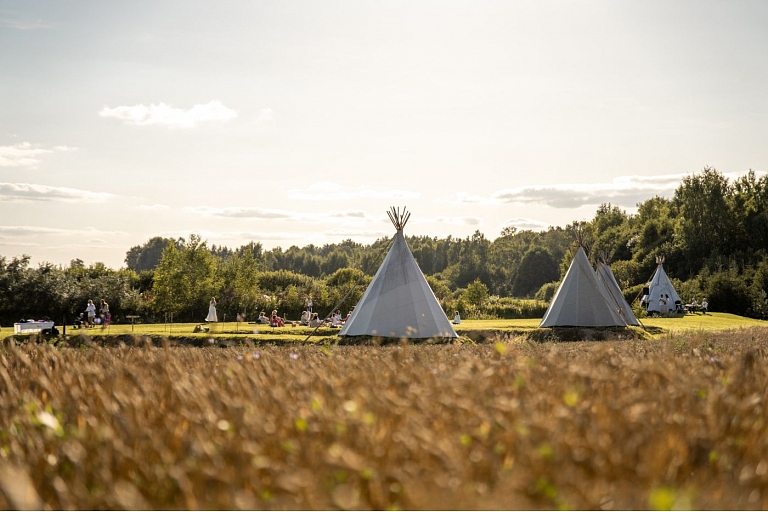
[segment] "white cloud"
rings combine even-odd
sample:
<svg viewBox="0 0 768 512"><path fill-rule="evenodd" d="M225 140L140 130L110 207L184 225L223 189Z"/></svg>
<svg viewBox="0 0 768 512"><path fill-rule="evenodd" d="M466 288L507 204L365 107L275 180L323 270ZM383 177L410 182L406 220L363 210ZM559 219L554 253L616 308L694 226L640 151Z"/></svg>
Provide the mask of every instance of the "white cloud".
<svg viewBox="0 0 768 512"><path fill-rule="evenodd" d="M655 196L671 197L684 178L691 173L684 174L620 176L606 183L537 185L497 191L491 196L490 201L506 203L538 204L558 208L572 208L609 203L630 208ZM725 177L732 180L746 173L722 173ZM759 177L765 175L765 172L758 171L754 173Z"/></svg>
<svg viewBox="0 0 768 512"><path fill-rule="evenodd" d="M47 236L75 236L79 238L89 236L126 235L127 233L119 231L102 231L91 227L77 228L69 228L65 229L35 226L18 226L0 225L0 238L5 239L10 237ZM101 240L92 240L88 242L101 242Z"/></svg>
<svg viewBox="0 0 768 512"><path fill-rule="evenodd" d="M506 227L513 226L520 230L526 230L539 231L546 230L550 225L548 223L532 219L525 218L519 217L508 219L502 226L502 228Z"/></svg>
<svg viewBox="0 0 768 512"><path fill-rule="evenodd" d="M576 208L604 203L608 203L628 207L632 207L655 196L668 197L672 195L685 174L667 174L658 176L620 176L607 183L569 183L550 185L534 185L498 191L490 196L490 201L504 203L538 204L555 208Z"/></svg>
<svg viewBox="0 0 768 512"><path fill-rule="evenodd" d="M587 205L597 205L603 203L609 203L625 206L634 206L639 203L657 195L667 197L671 195L682 179L682 174L655 176L623 176L615 178L608 183L537 185L498 191L492 195L492 199L505 203L541 204L555 208L576 208Z"/></svg>
<svg viewBox="0 0 768 512"><path fill-rule="evenodd" d="M201 235L202 240L207 241L211 244L237 246L246 244L250 241L267 241L265 240L280 241L284 240L293 241L302 241L307 237L303 234L294 232L278 231L274 232L254 231L208 231L196 229L191 229L187 230L177 230L163 232L156 235L169 238L182 238L186 239L192 233Z"/></svg>
<svg viewBox="0 0 768 512"><path fill-rule="evenodd" d="M72 230L42 227L28 226L4 226L0 225L0 236L6 237L11 236L27 236L50 235L69 234Z"/></svg>
<svg viewBox="0 0 768 512"><path fill-rule="evenodd" d="M620 176L607 183L534 185L500 190L488 197L461 193L456 194L450 202L456 204L471 204L496 205L504 203L537 204L557 208L575 208L606 203L632 208L638 204L656 196L665 197L672 197L675 190L689 173L680 174ZM721 173L730 180L742 177L744 172ZM758 178L768 174L763 171L754 171Z"/></svg>
<svg viewBox="0 0 768 512"><path fill-rule="evenodd" d="M439 217L421 217L409 222L415 225L434 224L445 224L459 226L478 226L482 224L482 218L469 216L461 217L437 216Z"/></svg>
<svg viewBox="0 0 768 512"><path fill-rule="evenodd" d="M488 197L469 194L463 192L455 194L455 199L450 203L467 204L480 204L484 205L490 203L498 203L499 201Z"/></svg>
<svg viewBox="0 0 768 512"><path fill-rule="evenodd" d="M197 104L186 110L168 105L164 103L146 105L142 104L131 106L120 106L112 108L105 106L98 114L103 117L112 118L124 121L125 123L137 125L163 125L187 128L195 127L199 123L217 121L226 121L238 116L236 111L227 107L220 100L213 100L206 104Z"/></svg>
<svg viewBox="0 0 768 512"><path fill-rule="evenodd" d="M155 204L151 205L140 205L136 207L138 210L151 211L156 211L167 210L171 208L167 205L163 204Z"/></svg>
<svg viewBox="0 0 768 512"><path fill-rule="evenodd" d="M184 210L207 217L249 218L260 219L295 219L297 213L281 210L260 208L256 207L237 207L219 208L204 206L196 207L185 207Z"/></svg>
<svg viewBox="0 0 768 512"><path fill-rule="evenodd" d="M343 185L331 182L319 182L300 189L296 189L289 191L287 195L289 199L305 201L345 201L359 199L418 199L422 196L421 192L391 189L392 190L378 190L362 186L352 189L343 187Z"/></svg>
<svg viewBox="0 0 768 512"><path fill-rule="evenodd" d="M0 197L4 200L27 201L50 201L73 202L103 202L114 196L112 194L95 192L71 188L61 187L54 187L36 184L18 183L0 183Z"/></svg>
<svg viewBox="0 0 768 512"><path fill-rule="evenodd" d="M28 142L23 142L8 146L0 146L0 167L33 167L39 163L37 156L51 152L51 150L37 147Z"/></svg>
<svg viewBox="0 0 768 512"><path fill-rule="evenodd" d="M330 211L319 213L311 212L311 213L274 209L269 209L254 207L234 207L220 208L204 206L186 207L184 209L189 212L209 217L241 218L250 219L267 219L274 220L278 219L294 221L320 221L337 220L362 221L366 219L366 214L361 211Z"/></svg>
<svg viewBox="0 0 768 512"><path fill-rule="evenodd" d="M331 229L333 230L328 230L323 233L327 238L337 239L340 238L350 238L354 240L365 239L375 239L391 237L393 235L393 231L388 232L384 231L360 230L338 229Z"/></svg>
<svg viewBox="0 0 768 512"><path fill-rule="evenodd" d="M51 149L46 149L38 145L34 145L29 142L23 142L11 145L0 146L0 167L28 167L33 168L40 162L38 156L56 151L63 152L69 152L78 150L78 148L69 146L59 145L55 146Z"/></svg>

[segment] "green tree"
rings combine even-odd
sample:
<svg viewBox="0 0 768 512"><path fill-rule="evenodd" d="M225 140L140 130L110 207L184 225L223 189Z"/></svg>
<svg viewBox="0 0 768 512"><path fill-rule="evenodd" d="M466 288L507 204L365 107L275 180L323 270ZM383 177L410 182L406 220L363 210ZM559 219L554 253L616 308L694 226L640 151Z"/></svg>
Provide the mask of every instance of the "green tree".
<svg viewBox="0 0 768 512"><path fill-rule="evenodd" d="M162 256L164 249L170 244L179 245L183 243L183 238L177 242L174 238L153 237L144 244L132 247L126 254L125 261L127 268L138 273L147 270L153 270L159 262Z"/></svg>
<svg viewBox="0 0 768 512"><path fill-rule="evenodd" d="M487 301L489 296L488 292L488 288L478 277L466 287L466 291L463 294L466 301L470 304L479 309Z"/></svg>
<svg viewBox="0 0 768 512"><path fill-rule="evenodd" d="M722 254L728 254L732 246L735 224L731 208L729 180L713 168L706 167L701 173L685 177L675 192L673 204L679 213L675 230L675 234L682 251L682 258L675 266L686 273L685 277L696 274L707 259Z"/></svg>
<svg viewBox="0 0 768 512"><path fill-rule="evenodd" d="M536 293L544 284L557 280L559 276L558 264L552 256L546 249L539 247L533 247L524 256L520 264L519 270L512 289L512 295L516 297L529 297Z"/></svg>
<svg viewBox="0 0 768 512"><path fill-rule="evenodd" d="M216 296L219 290L219 283L217 279L218 259L209 252L206 242L202 242L199 235L193 234L187 243L179 249L173 244L167 246L155 271L154 291L156 307L160 311L172 314L175 320L191 321L205 316L210 298Z"/></svg>

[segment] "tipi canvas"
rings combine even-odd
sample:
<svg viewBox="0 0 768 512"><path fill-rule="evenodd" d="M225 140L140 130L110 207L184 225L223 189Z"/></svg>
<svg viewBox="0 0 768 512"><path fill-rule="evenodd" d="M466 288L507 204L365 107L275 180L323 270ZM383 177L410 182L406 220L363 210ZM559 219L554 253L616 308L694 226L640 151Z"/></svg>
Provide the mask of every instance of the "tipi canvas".
<svg viewBox="0 0 768 512"><path fill-rule="evenodd" d="M403 234L403 228L410 215L404 211L402 215L393 208L388 213L397 230L391 247L379 269L349 318L340 332L340 336L374 336L417 339L422 338L455 338L457 335L422 273L407 244Z"/></svg>
<svg viewBox="0 0 768 512"><path fill-rule="evenodd" d="M663 268L663 257L659 257L657 269L649 285L649 291L647 311L650 313L654 312L661 314L665 314L670 311L674 312L676 308L675 305L682 302ZM661 300L662 296L666 299L666 305Z"/></svg>
<svg viewBox="0 0 768 512"><path fill-rule="evenodd" d="M598 262L596 272L598 280L605 288L619 313L626 321L630 325L639 326L640 324L633 312L629 304L624 297L616 280L608 264L602 262Z"/></svg>
<svg viewBox="0 0 768 512"><path fill-rule="evenodd" d="M582 247L579 247L569 268L541 322L540 327L570 326L577 327L621 326L626 327L627 323L618 312L618 308L613 305L606 296L607 292L603 288L590 264Z"/></svg>

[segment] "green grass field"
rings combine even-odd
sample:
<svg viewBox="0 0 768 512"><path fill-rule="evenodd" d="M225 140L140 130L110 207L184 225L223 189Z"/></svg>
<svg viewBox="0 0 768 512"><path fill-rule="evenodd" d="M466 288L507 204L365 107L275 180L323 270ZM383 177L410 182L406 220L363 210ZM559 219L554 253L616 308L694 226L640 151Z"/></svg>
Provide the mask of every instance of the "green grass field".
<svg viewBox="0 0 768 512"><path fill-rule="evenodd" d="M302 342L310 336L309 342L323 342L338 340L338 329L323 327L316 330L301 326L289 326L278 328L261 325L231 322L212 324L203 324L210 328L210 332L194 333L195 323L154 324L114 324L105 329L98 327L87 329L74 329L69 325L66 332L68 336L83 334L93 338L104 336L145 335L156 337L178 338L249 339L257 343L284 342ZM768 322L725 313L707 313L665 318L646 318L641 320L646 330L643 337L654 338L694 331L716 332L753 327L768 326ZM540 323L539 317L530 319L464 320L455 329L460 336L470 335L475 332L493 332L523 335L535 331ZM13 335L13 327L1 327L0 338ZM56 326L62 331L61 326Z"/></svg>

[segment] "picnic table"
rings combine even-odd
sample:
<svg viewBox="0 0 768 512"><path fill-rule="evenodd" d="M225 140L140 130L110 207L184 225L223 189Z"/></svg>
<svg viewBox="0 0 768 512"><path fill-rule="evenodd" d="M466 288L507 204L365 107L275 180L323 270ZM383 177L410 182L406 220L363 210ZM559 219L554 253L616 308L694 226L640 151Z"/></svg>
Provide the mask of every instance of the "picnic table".
<svg viewBox="0 0 768 512"><path fill-rule="evenodd" d="M14 334L25 333L40 332L46 330L52 329L54 326L54 321L29 321L23 322L14 323Z"/></svg>

